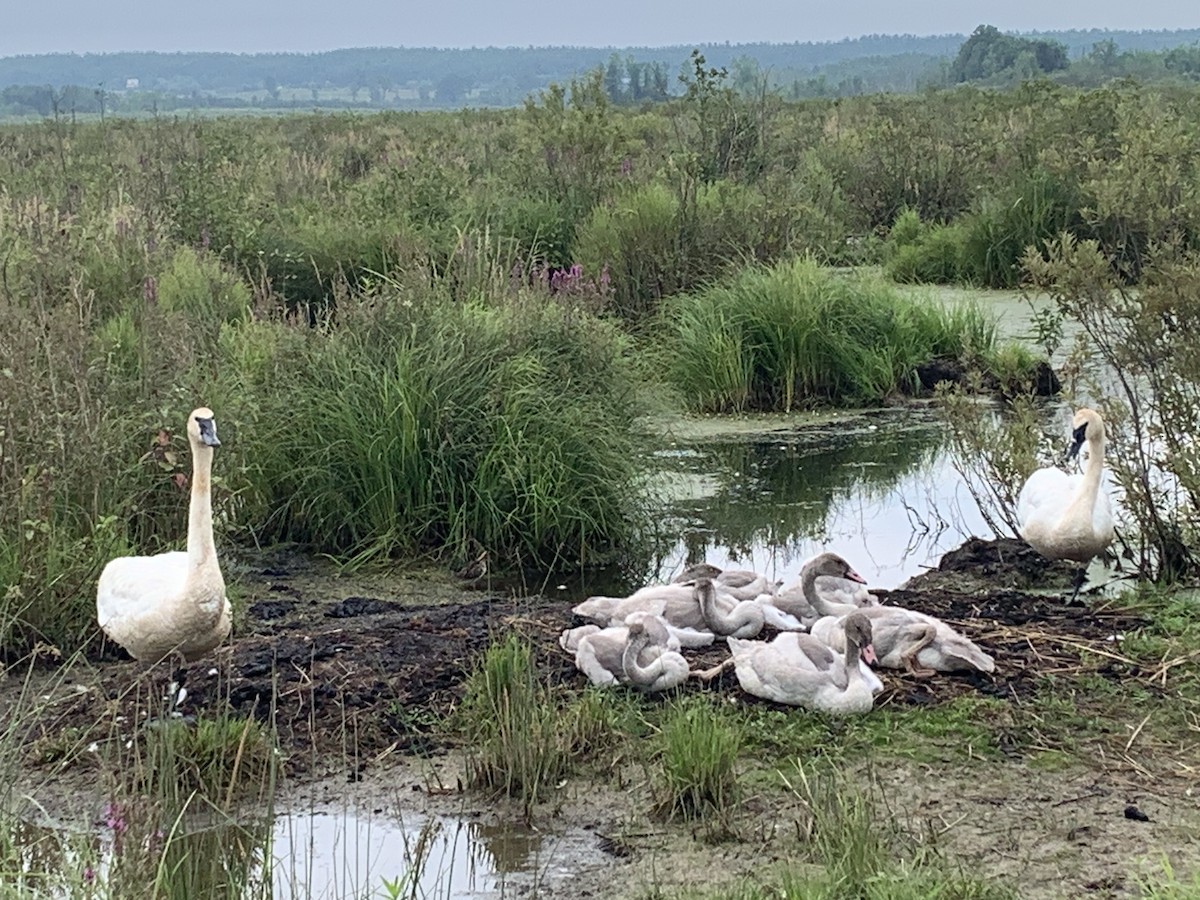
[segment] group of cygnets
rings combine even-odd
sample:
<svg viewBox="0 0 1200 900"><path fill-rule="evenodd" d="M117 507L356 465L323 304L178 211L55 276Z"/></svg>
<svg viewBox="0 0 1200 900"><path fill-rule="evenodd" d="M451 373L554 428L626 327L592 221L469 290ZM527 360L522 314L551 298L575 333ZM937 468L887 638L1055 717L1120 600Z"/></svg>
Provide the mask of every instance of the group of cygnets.
<svg viewBox="0 0 1200 900"><path fill-rule="evenodd" d="M707 681L732 666L744 691L764 699L837 714L866 713L884 686L869 665L904 670L918 677L963 670L995 671L994 659L968 639L934 616L880 603L866 589L865 580L839 555L826 551L804 564L798 582L784 589L754 571L720 569L705 563L687 567L672 583L646 586L626 597L593 596L574 608L574 614L591 622L562 632L561 646L574 655L576 666L596 685L624 684L646 692L667 691L692 677ZM720 665L705 671L692 670L681 649L710 645L720 637L726 640L731 656ZM766 624L780 631L771 641L757 639Z"/></svg>

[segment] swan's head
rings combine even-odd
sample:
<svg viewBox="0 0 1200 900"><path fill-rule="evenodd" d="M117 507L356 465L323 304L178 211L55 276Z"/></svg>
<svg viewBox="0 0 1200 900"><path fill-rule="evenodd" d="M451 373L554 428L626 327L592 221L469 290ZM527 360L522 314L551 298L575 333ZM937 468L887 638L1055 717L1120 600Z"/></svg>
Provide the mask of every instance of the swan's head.
<svg viewBox="0 0 1200 900"><path fill-rule="evenodd" d="M696 580L693 589L693 596L698 603L702 606L715 600L716 590L715 584L711 579L704 577Z"/></svg>
<svg viewBox="0 0 1200 900"><path fill-rule="evenodd" d="M686 566L675 579L675 583L686 583L694 581L701 578L715 579L722 573L722 569L706 562L702 562Z"/></svg>
<svg viewBox="0 0 1200 900"><path fill-rule="evenodd" d="M1071 443L1067 453L1067 460L1069 461L1077 456L1085 441L1098 443L1103 441L1105 437L1105 428L1103 420L1100 414L1094 410L1087 408L1082 408L1076 412L1072 424L1073 431Z"/></svg>
<svg viewBox="0 0 1200 900"><path fill-rule="evenodd" d="M848 648L853 653L869 664L876 662L876 657L872 643L872 628L870 619L862 613L852 613L846 617L844 624Z"/></svg>
<svg viewBox="0 0 1200 900"><path fill-rule="evenodd" d="M630 640L644 635L648 642L665 646L669 640L670 635L665 622L660 617L650 613L638 611L630 614L625 621Z"/></svg>
<svg viewBox="0 0 1200 900"><path fill-rule="evenodd" d="M841 578L866 585L866 579L859 575L840 555L830 552L826 552L815 557L805 565L804 569L811 571L817 576L828 576Z"/></svg>
<svg viewBox="0 0 1200 900"><path fill-rule="evenodd" d="M189 438L193 446L212 447L220 446L220 442L217 436L214 415L212 411L205 407L194 409L188 418L187 427Z"/></svg>

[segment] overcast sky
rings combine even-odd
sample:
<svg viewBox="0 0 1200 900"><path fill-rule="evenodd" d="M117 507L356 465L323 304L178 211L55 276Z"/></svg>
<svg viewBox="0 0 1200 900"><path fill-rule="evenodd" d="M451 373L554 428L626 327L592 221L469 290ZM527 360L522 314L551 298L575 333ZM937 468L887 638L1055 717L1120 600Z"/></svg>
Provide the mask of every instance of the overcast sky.
<svg viewBox="0 0 1200 900"><path fill-rule="evenodd" d="M1150 29L1197 27L1200 23L1200 4L1186 0L1093 0L1089 4L1033 0L921 0L820 0L542 0L190 0L7 0L0 22L0 55L61 51L88 52L143 50L314 51L357 46L472 46L585 45L589 46L686 45L705 42L824 41L869 34L916 34L969 33L980 22L1019 31L1077 28Z"/></svg>

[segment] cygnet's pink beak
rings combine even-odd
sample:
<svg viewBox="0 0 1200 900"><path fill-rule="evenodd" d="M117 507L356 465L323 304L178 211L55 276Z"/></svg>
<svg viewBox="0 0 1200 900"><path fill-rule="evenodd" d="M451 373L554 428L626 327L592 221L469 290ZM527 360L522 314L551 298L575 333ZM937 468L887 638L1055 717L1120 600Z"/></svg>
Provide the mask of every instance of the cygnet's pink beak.
<svg viewBox="0 0 1200 900"><path fill-rule="evenodd" d="M860 654L862 660L869 664L873 664L877 662L877 658L872 644L869 643L861 649Z"/></svg>
<svg viewBox="0 0 1200 900"><path fill-rule="evenodd" d="M849 580L864 584L868 581L851 568L847 570L845 577Z"/></svg>

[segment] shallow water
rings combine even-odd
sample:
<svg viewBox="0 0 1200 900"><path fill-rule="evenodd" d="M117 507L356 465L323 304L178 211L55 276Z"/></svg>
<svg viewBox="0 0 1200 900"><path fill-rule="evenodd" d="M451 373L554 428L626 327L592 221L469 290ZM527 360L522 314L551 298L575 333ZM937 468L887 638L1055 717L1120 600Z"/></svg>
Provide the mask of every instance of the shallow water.
<svg viewBox="0 0 1200 900"><path fill-rule="evenodd" d="M516 823L490 824L464 817L448 816L395 818L382 815L306 812L277 817L273 837L273 897L278 898L327 898L388 896L383 881L404 885L400 895L429 898L480 898L535 891L538 885L562 878L579 865L581 854L599 855L594 836L577 828L562 833L539 831Z"/></svg>
<svg viewBox="0 0 1200 900"><path fill-rule="evenodd" d="M893 588L930 565L969 535L989 533L945 446L943 428L930 411L898 408L865 415L849 415L815 426L799 417L761 417L745 422L743 431L718 438L677 439L657 454L662 468L661 488L668 496L661 520L668 547L652 565L646 580L667 580L687 563L704 560L720 567L752 568L786 584L795 580L805 560L826 549L842 554L874 587Z"/></svg>
<svg viewBox="0 0 1200 900"><path fill-rule="evenodd" d="M308 811L276 816L268 837L265 823L202 828L179 838L165 858L178 865L194 895L223 894L230 883L245 886L233 895L261 896L264 877L269 877L271 898L295 900L387 897L396 896L448 900L536 894L538 888L564 880L589 860L603 856L594 835L579 828L543 832L517 823L486 823L475 817L449 815L396 817L368 810L340 812ZM15 832L26 872L62 872L68 881L52 896L71 896L70 881L117 887L122 880L114 835L107 827L93 833L75 833L25 822ZM272 861L269 869L261 864L268 851ZM148 857L157 864L159 850Z"/></svg>

